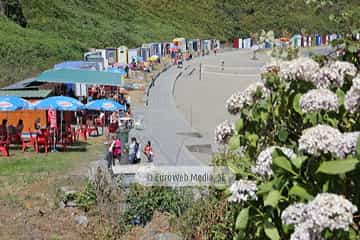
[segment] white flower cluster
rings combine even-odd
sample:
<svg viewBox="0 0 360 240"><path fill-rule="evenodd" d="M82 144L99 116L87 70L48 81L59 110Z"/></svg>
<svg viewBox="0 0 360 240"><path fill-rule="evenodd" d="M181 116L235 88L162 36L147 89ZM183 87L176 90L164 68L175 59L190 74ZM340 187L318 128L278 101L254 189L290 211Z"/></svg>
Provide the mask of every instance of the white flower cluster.
<svg viewBox="0 0 360 240"><path fill-rule="evenodd" d="M250 106L256 102L256 100L260 99L264 99L270 95L270 91L265 87L263 83L258 82L258 83L251 84L250 86L243 91L237 92L231 95L230 97L226 102L226 107L229 113L233 114L237 114L238 113L246 106Z"/></svg>
<svg viewBox="0 0 360 240"><path fill-rule="evenodd" d="M238 180L233 183L230 188L230 192L233 194L228 198L228 201L232 202L243 203L249 200L256 200L257 198L256 194L257 188L256 183L255 181L247 180Z"/></svg>
<svg viewBox="0 0 360 240"><path fill-rule="evenodd" d="M289 61L285 61L280 63L280 69L279 74L280 78L286 81L297 80L301 80L306 81L313 82L317 88L328 88L331 86L335 86L339 87L343 85L346 76L350 76L354 77L356 75L357 71L356 67L352 63L340 61L333 62L328 65L321 68L319 64L315 61L310 58L302 57ZM265 68L265 72L269 72L277 66L274 64L270 64Z"/></svg>
<svg viewBox="0 0 360 240"><path fill-rule="evenodd" d="M356 206L342 196L330 193L320 193L315 198L315 199L306 204L296 204L290 206L284 210L281 217L284 224L291 224L295 225L295 231L292 235L290 240L306 240L319 239L322 232L326 229L328 229L332 231L342 229L346 231L353 222L353 214L358 211Z"/></svg>
<svg viewBox="0 0 360 240"><path fill-rule="evenodd" d="M355 78L354 77L352 86L348 92L346 93L344 105L345 105L345 109L352 113L354 113L359 110L360 104L360 76L359 76Z"/></svg>
<svg viewBox="0 0 360 240"><path fill-rule="evenodd" d="M280 66L279 64L275 62L272 62L267 64L262 68L261 72L262 74L271 73L278 73L280 70Z"/></svg>
<svg viewBox="0 0 360 240"><path fill-rule="evenodd" d="M334 61L336 62L332 62L329 67L339 73L342 78L344 78L347 76L355 77L357 73L357 69L355 65L349 62L343 61Z"/></svg>
<svg viewBox="0 0 360 240"><path fill-rule="evenodd" d="M281 63L280 64L280 73L279 75L281 79L288 81L295 80L312 81L313 77L320 67L318 63L310 58L306 58L302 57L298 58L291 61L285 61Z"/></svg>
<svg viewBox="0 0 360 240"><path fill-rule="evenodd" d="M359 136L359 132L354 132L346 133L342 134L338 129L331 127L327 125L318 125L304 130L299 140L299 150L304 150L308 153L319 157L323 153L330 153L337 157L343 158L350 154L354 154L357 142Z"/></svg>
<svg viewBox="0 0 360 240"><path fill-rule="evenodd" d="M234 133L234 126L230 121L226 120L225 121L219 124L215 130L215 139L218 144L226 144L230 138Z"/></svg>
<svg viewBox="0 0 360 240"><path fill-rule="evenodd" d="M344 133L343 136L341 148L341 152L343 152L342 156L348 155L350 154L355 155L357 142L359 138L360 134L360 132L347 132L349 133Z"/></svg>
<svg viewBox="0 0 360 240"><path fill-rule="evenodd" d="M296 157L296 154L291 149L283 147L276 146L272 146L267 148L260 153L257 158L256 163L251 169L252 172L259 175L263 177L270 177L273 175L272 166L272 154L275 149L278 149L282 151L288 158L292 158Z"/></svg>
<svg viewBox="0 0 360 240"><path fill-rule="evenodd" d="M331 91L327 89L313 89L308 92L302 96L301 97L299 103L300 108L302 112L308 113L313 112L317 112L321 110L330 111L338 111L339 105L339 101L337 95Z"/></svg>
<svg viewBox="0 0 360 240"><path fill-rule="evenodd" d="M339 74L336 70L326 66L325 66L318 70L314 76L313 81L316 87L319 88L329 88L330 86L334 86L339 87L343 85L344 80L343 76Z"/></svg>

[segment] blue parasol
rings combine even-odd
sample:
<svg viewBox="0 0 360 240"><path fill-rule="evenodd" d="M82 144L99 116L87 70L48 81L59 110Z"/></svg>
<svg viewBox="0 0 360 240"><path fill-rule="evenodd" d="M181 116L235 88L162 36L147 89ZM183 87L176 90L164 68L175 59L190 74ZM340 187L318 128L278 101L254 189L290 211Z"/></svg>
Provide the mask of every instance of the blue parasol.
<svg viewBox="0 0 360 240"><path fill-rule="evenodd" d="M12 111L28 109L30 108L31 104L27 101L19 97L13 96L0 96L0 111Z"/></svg>
<svg viewBox="0 0 360 240"><path fill-rule="evenodd" d="M51 109L61 111L77 111L82 109L83 108L83 104L81 102L74 98L63 96L53 96L55 97L50 97L42 100L36 103L33 107L33 109L37 110L38 109Z"/></svg>
<svg viewBox="0 0 360 240"><path fill-rule="evenodd" d="M84 108L89 110L108 111L112 111L112 112L120 110L125 110L125 107L122 105L112 100L102 99L100 100L98 100L92 101L85 105Z"/></svg>

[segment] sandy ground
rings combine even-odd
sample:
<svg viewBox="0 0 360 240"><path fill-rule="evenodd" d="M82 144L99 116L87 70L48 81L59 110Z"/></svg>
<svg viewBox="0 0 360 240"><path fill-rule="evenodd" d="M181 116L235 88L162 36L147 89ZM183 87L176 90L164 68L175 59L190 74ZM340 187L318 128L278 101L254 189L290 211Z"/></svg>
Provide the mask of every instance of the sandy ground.
<svg viewBox="0 0 360 240"><path fill-rule="evenodd" d="M245 89L250 84L260 80L260 71L265 62L269 60L268 56L264 54L258 54L258 60L252 60L252 52L248 50L240 50L236 51L226 52L216 56L214 55L200 59L196 59L192 65L185 71L183 77L177 81L174 94L177 107L179 111L183 114L194 130L200 132L212 145L214 141L214 130L219 123L227 119L235 119L226 110L225 103L229 96L236 91ZM204 72L200 81L199 77L199 68L201 62ZM188 75L195 66L196 68L192 75ZM224 60L224 69L222 70L220 64Z"/></svg>

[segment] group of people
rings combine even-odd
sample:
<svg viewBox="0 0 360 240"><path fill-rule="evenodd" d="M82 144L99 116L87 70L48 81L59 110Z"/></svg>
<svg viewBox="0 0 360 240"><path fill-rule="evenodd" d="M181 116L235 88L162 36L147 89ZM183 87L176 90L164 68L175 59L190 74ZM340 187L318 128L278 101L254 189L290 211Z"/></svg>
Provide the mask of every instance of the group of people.
<svg viewBox="0 0 360 240"><path fill-rule="evenodd" d="M107 152L106 159L108 162L108 167L115 166L115 163L116 159L118 160L120 165L120 163L122 158L123 148L123 144L119 138L115 136L113 136ZM129 147L128 156L128 163L133 164L139 163L141 160L141 148L140 144L135 137L132 137L131 140ZM153 153L152 146L150 141L148 141L143 150L144 151L142 151L148 162L152 162L153 160Z"/></svg>
<svg viewBox="0 0 360 240"><path fill-rule="evenodd" d="M17 124L16 126L12 125L8 125L8 121L7 119L3 119L2 121L2 125L0 127L0 131L1 140L3 141L7 141L9 138L10 137L14 136L19 138L23 130L24 126L23 120L21 119L19 119Z"/></svg>

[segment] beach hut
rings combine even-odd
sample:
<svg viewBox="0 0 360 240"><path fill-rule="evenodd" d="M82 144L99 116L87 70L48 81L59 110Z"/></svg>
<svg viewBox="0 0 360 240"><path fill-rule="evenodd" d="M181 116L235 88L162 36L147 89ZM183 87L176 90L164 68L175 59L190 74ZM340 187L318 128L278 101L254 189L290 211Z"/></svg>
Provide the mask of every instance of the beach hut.
<svg viewBox="0 0 360 240"><path fill-rule="evenodd" d="M116 64L118 59L117 52L118 51L117 48L108 48L104 49L106 50L106 59L108 60L108 64L111 65L112 65Z"/></svg>
<svg viewBox="0 0 360 240"><path fill-rule="evenodd" d="M200 49L200 43L199 39L193 39L192 42L193 40L192 47L192 48L194 52L198 52Z"/></svg>
<svg viewBox="0 0 360 240"><path fill-rule="evenodd" d="M299 48L297 47L301 47L301 42L302 36L299 34L297 34L293 36L290 41L292 46L292 47Z"/></svg>
<svg viewBox="0 0 360 240"><path fill-rule="evenodd" d="M207 51L211 51L211 40L202 40L202 50Z"/></svg>
<svg viewBox="0 0 360 240"><path fill-rule="evenodd" d="M190 39L188 40L187 41L187 48L189 51L193 51L193 41L194 40Z"/></svg>
<svg viewBox="0 0 360 240"><path fill-rule="evenodd" d="M250 38L246 38L245 41L245 45L244 43L245 48L250 49L252 46L252 39ZM270 46L271 48L271 45Z"/></svg>
<svg viewBox="0 0 360 240"><path fill-rule="evenodd" d="M333 35L332 33L329 37L330 42L334 40L338 39L338 35L334 33Z"/></svg>
<svg viewBox="0 0 360 240"><path fill-rule="evenodd" d="M186 42L185 38L176 38L173 40L173 44L179 47L179 48L181 52L185 52L186 50Z"/></svg>
<svg viewBox="0 0 360 240"><path fill-rule="evenodd" d="M316 34L315 37L315 45L318 46L322 45L321 36L322 35Z"/></svg>
<svg viewBox="0 0 360 240"><path fill-rule="evenodd" d="M328 33L326 36L326 44L328 45L330 42L330 35Z"/></svg>
<svg viewBox="0 0 360 240"><path fill-rule="evenodd" d="M160 56L161 54L161 44L159 43L151 43L149 44L150 52L150 56L155 56L153 55Z"/></svg>
<svg viewBox="0 0 360 240"><path fill-rule="evenodd" d="M150 56L150 48L143 44L143 45L140 50L140 56L144 59L142 60L147 61Z"/></svg>
<svg viewBox="0 0 360 240"><path fill-rule="evenodd" d="M240 48L239 40L241 40L239 38L235 38L234 40L233 38L233 48L237 48L236 49Z"/></svg>
<svg viewBox="0 0 360 240"><path fill-rule="evenodd" d="M128 48L126 46L122 46L117 49L117 62L121 65L125 65L129 63L128 54Z"/></svg>
<svg viewBox="0 0 360 240"><path fill-rule="evenodd" d="M97 63L96 70L100 70L99 71L106 69L108 66L108 61L105 56L105 54L103 57L101 52L88 52L84 54L84 61L87 62L92 62Z"/></svg>
<svg viewBox="0 0 360 240"><path fill-rule="evenodd" d="M137 64L138 58L140 55L140 48L134 48L132 49L128 49L128 62L131 63L135 61Z"/></svg>
<svg viewBox="0 0 360 240"><path fill-rule="evenodd" d="M221 45L220 40L215 40L215 45L217 49L220 49Z"/></svg>

